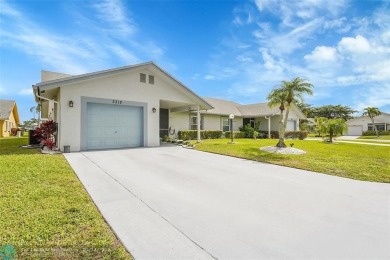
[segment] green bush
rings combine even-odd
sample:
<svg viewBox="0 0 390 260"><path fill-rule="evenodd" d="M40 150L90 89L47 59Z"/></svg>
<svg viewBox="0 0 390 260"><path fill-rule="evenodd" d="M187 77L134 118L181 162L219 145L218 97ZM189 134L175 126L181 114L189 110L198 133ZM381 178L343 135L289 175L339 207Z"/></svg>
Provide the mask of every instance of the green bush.
<svg viewBox="0 0 390 260"><path fill-rule="evenodd" d="M369 130L362 133L364 134L361 135L366 136L376 136L376 132L373 130ZM390 131L378 131L379 135L390 135Z"/></svg>
<svg viewBox="0 0 390 260"><path fill-rule="evenodd" d="M165 135L162 137L162 142L170 142L170 140L169 136Z"/></svg>
<svg viewBox="0 0 390 260"><path fill-rule="evenodd" d="M279 137L279 132L277 131L270 131L271 137L273 139L278 139ZM261 138L268 138L268 131L260 131L261 135L260 133Z"/></svg>
<svg viewBox="0 0 390 260"><path fill-rule="evenodd" d="M245 137L245 133L240 131L234 131L233 133L233 137L236 138L243 138ZM230 140L231 136L231 132L225 132L225 138L229 138Z"/></svg>
<svg viewBox="0 0 390 260"><path fill-rule="evenodd" d="M239 127L239 130L242 132L244 132L244 137L247 138L254 138L254 132L257 131L257 133L259 128L260 122L256 122L254 126L255 127L251 127L251 125L249 124Z"/></svg>
<svg viewBox="0 0 390 260"><path fill-rule="evenodd" d="M302 140L306 138L307 138L308 133L306 132L308 131L286 131L285 134L285 138L298 139Z"/></svg>
<svg viewBox="0 0 390 260"><path fill-rule="evenodd" d="M202 130L200 131L201 139L220 139L222 136L222 131L220 130ZM197 130L184 130L182 131L178 131L178 138L182 140L193 140L197 139Z"/></svg>

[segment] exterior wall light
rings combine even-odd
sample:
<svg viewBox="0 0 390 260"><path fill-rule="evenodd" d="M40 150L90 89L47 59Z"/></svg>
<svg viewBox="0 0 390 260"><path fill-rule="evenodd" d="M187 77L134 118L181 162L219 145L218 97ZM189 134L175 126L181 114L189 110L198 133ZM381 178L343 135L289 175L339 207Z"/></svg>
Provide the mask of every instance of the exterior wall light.
<svg viewBox="0 0 390 260"><path fill-rule="evenodd" d="M68 107L73 107L74 103L73 105L73 101L69 101L68 105L70 106Z"/></svg>
<svg viewBox="0 0 390 260"><path fill-rule="evenodd" d="M157 111L155 107L153 107L152 110L153 113L157 113L155 112Z"/></svg>

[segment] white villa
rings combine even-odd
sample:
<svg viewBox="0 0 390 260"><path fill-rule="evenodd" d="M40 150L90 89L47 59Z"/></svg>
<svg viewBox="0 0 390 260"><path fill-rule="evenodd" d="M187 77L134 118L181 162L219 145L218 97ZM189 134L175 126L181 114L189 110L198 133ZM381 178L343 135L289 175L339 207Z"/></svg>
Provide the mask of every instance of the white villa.
<svg viewBox="0 0 390 260"><path fill-rule="evenodd" d="M41 115L43 119L58 121L57 145L62 151L64 146L70 146L70 151L75 151L132 147L151 147L160 145L160 137L167 135L174 138L179 130L198 130L198 140L200 130L215 130L230 131L228 120L230 114L234 114L233 130L237 131L240 126L248 124L254 126L255 122L260 122L260 131L278 130L279 111L277 107L270 109L266 103L243 105L230 101L211 98L202 98L153 62L139 64L74 76L55 72L42 71L41 81L33 86L36 101L42 103ZM306 118L297 106L293 105L289 115L287 130L299 130L299 120Z"/></svg>

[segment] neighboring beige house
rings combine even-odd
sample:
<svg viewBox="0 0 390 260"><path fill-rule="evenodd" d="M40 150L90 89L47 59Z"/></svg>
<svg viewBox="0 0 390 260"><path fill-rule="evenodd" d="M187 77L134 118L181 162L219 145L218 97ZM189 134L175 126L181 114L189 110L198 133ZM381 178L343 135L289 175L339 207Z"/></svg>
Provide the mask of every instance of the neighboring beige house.
<svg viewBox="0 0 390 260"><path fill-rule="evenodd" d="M249 124L254 127L256 123L259 123L259 130L268 132L269 131L278 131L280 114L280 111L278 107L269 108L267 103L260 103L245 105L230 101L220 99L208 98L202 98L215 108L201 112L201 130L221 130L224 132L230 131L229 117L230 113L234 115L233 124L233 131L238 131L241 126ZM196 130L196 114L192 113L186 113L182 112L176 113L171 111L170 116L170 125L171 129L189 129ZM306 118L296 105L292 105L287 124L287 131L299 131L299 120ZM171 132L170 137L175 137L172 131Z"/></svg>
<svg viewBox="0 0 390 260"><path fill-rule="evenodd" d="M347 121L348 129L347 134L353 136L361 136L364 131L370 130L374 130L371 119L367 116L362 116ZM374 120L376 126L378 131L389 131L390 129L390 114L382 112L381 115L375 117Z"/></svg>
<svg viewBox="0 0 390 260"><path fill-rule="evenodd" d="M200 97L168 73L152 62L140 64L74 76L46 71L42 71L42 81L33 86L36 101L42 104L41 117L45 120L53 120L59 123L58 136L58 146L62 151L64 146L69 146L71 151L118 148L127 147L151 147L160 145L160 137L167 135L175 138L179 130L198 130L198 140L200 140L200 130L219 130L226 131L230 130L227 119L230 114L235 114L233 126L235 131L245 123L252 124L256 121L260 121L260 129L265 131L269 129L278 130L278 117L279 112L277 108L269 109L266 103L243 105L230 101ZM299 120L305 118L298 108L293 106L288 124L288 130L298 130Z"/></svg>
<svg viewBox="0 0 390 260"><path fill-rule="evenodd" d="M20 123L17 106L15 101L13 100L0 100L0 137L6 137L10 136L11 130L12 128L16 128L18 127Z"/></svg>

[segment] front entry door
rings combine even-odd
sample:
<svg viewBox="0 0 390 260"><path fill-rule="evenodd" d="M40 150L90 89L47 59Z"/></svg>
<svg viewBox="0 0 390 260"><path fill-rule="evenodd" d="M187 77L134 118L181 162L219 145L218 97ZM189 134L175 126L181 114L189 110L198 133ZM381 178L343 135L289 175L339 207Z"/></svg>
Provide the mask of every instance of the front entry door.
<svg viewBox="0 0 390 260"><path fill-rule="evenodd" d="M160 138L162 138L164 136L169 136L169 109L160 108Z"/></svg>

